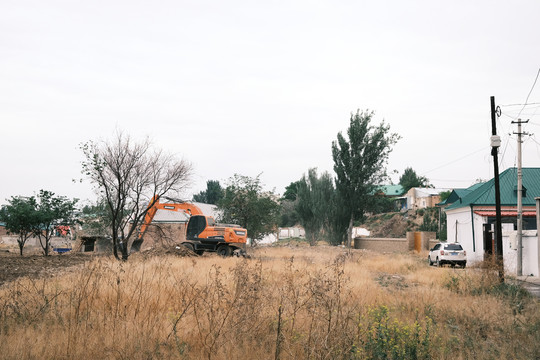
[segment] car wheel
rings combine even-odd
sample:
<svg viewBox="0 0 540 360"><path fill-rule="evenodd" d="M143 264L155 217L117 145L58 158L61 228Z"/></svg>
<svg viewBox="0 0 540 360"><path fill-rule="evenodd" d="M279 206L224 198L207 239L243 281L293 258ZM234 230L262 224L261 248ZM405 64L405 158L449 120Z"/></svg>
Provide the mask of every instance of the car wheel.
<svg viewBox="0 0 540 360"><path fill-rule="evenodd" d="M432 263L430 256L428 254L428 260L429 266L432 266L433 265L433 261Z"/></svg>
<svg viewBox="0 0 540 360"><path fill-rule="evenodd" d="M441 267L442 265L438 257L436 259L436 265L437 267Z"/></svg>

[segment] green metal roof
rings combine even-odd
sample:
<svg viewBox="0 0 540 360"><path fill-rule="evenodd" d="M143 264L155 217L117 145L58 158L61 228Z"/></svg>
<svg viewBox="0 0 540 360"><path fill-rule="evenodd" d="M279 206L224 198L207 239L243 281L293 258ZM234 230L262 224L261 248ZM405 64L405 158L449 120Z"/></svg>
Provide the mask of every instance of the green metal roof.
<svg viewBox="0 0 540 360"><path fill-rule="evenodd" d="M375 192L380 192L384 193L385 196L400 196L404 194L404 188L400 185L379 185L381 186L377 186Z"/></svg>
<svg viewBox="0 0 540 360"><path fill-rule="evenodd" d="M472 185L468 188L465 190L471 191L475 190L482 186L482 185L486 183L484 182L478 182L480 183L476 183Z"/></svg>
<svg viewBox="0 0 540 360"><path fill-rule="evenodd" d="M495 206L495 194L494 179L490 180L477 186L475 185L473 190L463 197L448 207L447 210L450 210L473 205L490 205ZM501 206L517 206L517 168L510 168L499 174L501 201ZM522 182L525 193L521 203L525 206L535 206L535 197L540 197L540 168L522 168Z"/></svg>
<svg viewBox="0 0 540 360"><path fill-rule="evenodd" d="M451 193L448 198L441 202L436 205L438 206L443 206L455 203L457 201L464 198L467 195L484 184L485 183L476 183L474 184L468 188L464 189L453 189Z"/></svg>

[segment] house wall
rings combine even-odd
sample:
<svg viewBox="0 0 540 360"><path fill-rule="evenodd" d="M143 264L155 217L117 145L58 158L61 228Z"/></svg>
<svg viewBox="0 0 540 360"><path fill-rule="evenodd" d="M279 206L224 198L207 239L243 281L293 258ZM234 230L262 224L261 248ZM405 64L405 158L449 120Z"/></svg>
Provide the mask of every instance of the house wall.
<svg viewBox="0 0 540 360"><path fill-rule="evenodd" d="M303 227L297 226L293 226L295 227L291 227L279 228L278 231L279 239L296 238L301 238L305 237L305 231Z"/></svg>
<svg viewBox="0 0 540 360"><path fill-rule="evenodd" d="M411 188L405 195L407 203L407 209L412 210L426 208L431 207L435 207L440 201L440 195L431 194L426 196L418 196L417 188Z"/></svg>
<svg viewBox="0 0 540 360"><path fill-rule="evenodd" d="M483 243L483 225L488 219L476 214L473 215L474 223L474 245L473 242L473 222L471 219L471 211L470 207L464 207L447 212L447 242L459 242L466 251L468 263L474 263L483 260L484 256Z"/></svg>
<svg viewBox="0 0 540 360"><path fill-rule="evenodd" d="M539 251L538 246L538 232L535 230L530 230L528 231L523 231L522 242L523 249L522 256L522 273L526 276L531 275L536 277L540 276L539 271L539 262L538 255ZM503 255L505 271L512 275L517 275L517 231L512 231L510 232L503 232Z"/></svg>

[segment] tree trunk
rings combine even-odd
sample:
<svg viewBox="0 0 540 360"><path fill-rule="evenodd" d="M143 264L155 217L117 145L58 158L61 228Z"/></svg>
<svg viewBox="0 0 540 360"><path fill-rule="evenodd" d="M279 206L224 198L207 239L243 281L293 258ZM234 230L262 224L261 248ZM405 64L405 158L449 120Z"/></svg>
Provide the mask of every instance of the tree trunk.
<svg viewBox="0 0 540 360"><path fill-rule="evenodd" d="M23 251L24 243L22 241L18 241L18 243L20 251L20 256L23 256Z"/></svg>
<svg viewBox="0 0 540 360"><path fill-rule="evenodd" d="M124 243L123 241L121 242L120 243L122 256L122 260L125 261L127 261L129 256L127 243Z"/></svg>
<svg viewBox="0 0 540 360"><path fill-rule="evenodd" d="M348 228L347 237L347 246L350 250L351 249L352 239L353 225L354 221L354 217L352 214L351 216Z"/></svg>
<svg viewBox="0 0 540 360"><path fill-rule="evenodd" d="M118 252L118 243L117 239L113 237L113 253L114 257L118 260L120 260L120 258Z"/></svg>

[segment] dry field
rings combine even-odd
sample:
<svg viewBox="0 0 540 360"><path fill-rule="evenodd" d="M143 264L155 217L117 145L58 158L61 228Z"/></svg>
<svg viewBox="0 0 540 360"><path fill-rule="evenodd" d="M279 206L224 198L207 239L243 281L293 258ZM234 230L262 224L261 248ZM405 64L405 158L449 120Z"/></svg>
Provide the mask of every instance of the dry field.
<svg viewBox="0 0 540 360"><path fill-rule="evenodd" d="M383 254L325 246L309 247L286 246L258 248L251 259L220 257L208 254L201 257L181 257L170 254L143 257L135 254L125 264L108 257L97 258L55 276L19 278L0 286L0 359L362 359L540 359L540 304L514 285L499 285L495 273L477 269L432 268L427 265L424 254Z"/></svg>

